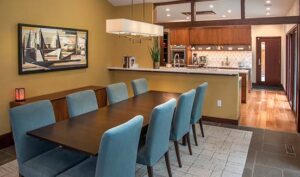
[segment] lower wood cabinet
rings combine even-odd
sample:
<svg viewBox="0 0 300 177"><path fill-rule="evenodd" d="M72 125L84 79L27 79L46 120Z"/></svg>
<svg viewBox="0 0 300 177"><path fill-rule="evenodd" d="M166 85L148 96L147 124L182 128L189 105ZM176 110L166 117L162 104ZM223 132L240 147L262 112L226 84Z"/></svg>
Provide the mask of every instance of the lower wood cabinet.
<svg viewBox="0 0 300 177"><path fill-rule="evenodd" d="M104 107L107 105L107 100L106 89L105 87L97 86L88 86L86 87L85 87L69 90L54 93L26 99L26 101L22 102L10 102L10 108L14 107L42 100L50 100L53 106L54 111L56 119L56 121L60 121L65 120L69 118L68 109L66 98L67 95L80 91L87 90L94 90L97 98L99 108Z"/></svg>

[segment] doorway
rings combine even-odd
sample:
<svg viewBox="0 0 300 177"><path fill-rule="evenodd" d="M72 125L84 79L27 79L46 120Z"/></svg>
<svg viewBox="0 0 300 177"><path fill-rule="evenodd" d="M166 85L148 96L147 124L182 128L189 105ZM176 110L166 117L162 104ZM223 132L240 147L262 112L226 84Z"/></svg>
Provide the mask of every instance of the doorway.
<svg viewBox="0 0 300 177"><path fill-rule="evenodd" d="M257 82L255 82L259 85L268 86L281 86L281 37L257 37L256 42L257 51L256 58L256 78Z"/></svg>
<svg viewBox="0 0 300 177"><path fill-rule="evenodd" d="M298 131L300 131L300 126L298 118L299 116L299 63L300 65L299 58L299 34L298 36L299 30L299 25L297 25L289 31L286 36L287 48L287 58L286 73L287 77L286 84L286 92L290 106L291 106L293 111L297 118L296 120L298 123Z"/></svg>

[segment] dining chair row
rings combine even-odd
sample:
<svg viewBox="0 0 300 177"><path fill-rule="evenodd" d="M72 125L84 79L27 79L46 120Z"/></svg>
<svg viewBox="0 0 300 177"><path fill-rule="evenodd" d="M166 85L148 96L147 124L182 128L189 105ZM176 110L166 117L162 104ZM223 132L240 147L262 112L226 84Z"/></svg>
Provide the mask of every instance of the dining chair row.
<svg viewBox="0 0 300 177"><path fill-rule="evenodd" d="M94 91L92 90L86 90L84 91L80 91L66 96L68 111L70 118L72 118L89 112L94 111L98 109L98 105L96 96ZM114 104L124 100L128 99L128 92L126 84L122 82L123 83L112 84L108 86L106 90L109 104ZM138 95L144 93L148 91L148 86L147 81L143 78L141 79L137 79L132 81L132 86L134 93L134 95Z"/></svg>
<svg viewBox="0 0 300 177"><path fill-rule="evenodd" d="M127 87L125 83L121 82L121 83L112 84L107 86L107 95L109 104L114 104L124 100L128 99L128 91ZM147 79L141 78L139 79L133 80L131 83L133 90L133 92L135 96L138 95L145 93L148 91L148 84L146 80Z"/></svg>

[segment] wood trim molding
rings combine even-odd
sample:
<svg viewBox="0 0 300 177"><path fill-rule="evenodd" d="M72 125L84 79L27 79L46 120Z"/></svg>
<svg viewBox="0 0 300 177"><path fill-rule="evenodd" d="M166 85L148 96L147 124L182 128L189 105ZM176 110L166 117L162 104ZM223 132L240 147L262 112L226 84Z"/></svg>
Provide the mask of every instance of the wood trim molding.
<svg viewBox="0 0 300 177"><path fill-rule="evenodd" d="M260 18L243 19L223 20L204 21L186 22L178 22L160 23L156 23L156 24L164 26L166 28L178 28L197 27L202 27L207 26L205 27L212 26L229 26L248 25L263 25L282 24L296 24L300 23L300 17L298 16L291 16L289 17L280 17Z"/></svg>
<svg viewBox="0 0 300 177"><path fill-rule="evenodd" d="M237 125L239 124L239 120L233 120L224 118L220 118L205 116L204 116L201 118L205 121L220 123L227 124Z"/></svg>
<svg viewBox="0 0 300 177"><path fill-rule="evenodd" d="M3 135L0 135L0 149L1 149L14 145L13 137L11 132Z"/></svg>

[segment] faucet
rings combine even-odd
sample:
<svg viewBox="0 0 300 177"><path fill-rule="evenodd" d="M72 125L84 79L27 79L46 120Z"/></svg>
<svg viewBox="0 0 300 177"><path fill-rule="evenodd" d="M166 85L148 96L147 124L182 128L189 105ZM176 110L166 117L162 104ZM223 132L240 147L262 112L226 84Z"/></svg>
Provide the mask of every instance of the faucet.
<svg viewBox="0 0 300 177"><path fill-rule="evenodd" d="M178 68L180 68L180 57L178 53L177 53L174 55L173 62L174 67L176 67L176 59L177 61Z"/></svg>
<svg viewBox="0 0 300 177"><path fill-rule="evenodd" d="M231 65L230 64L228 56L226 58L225 65L227 66Z"/></svg>

